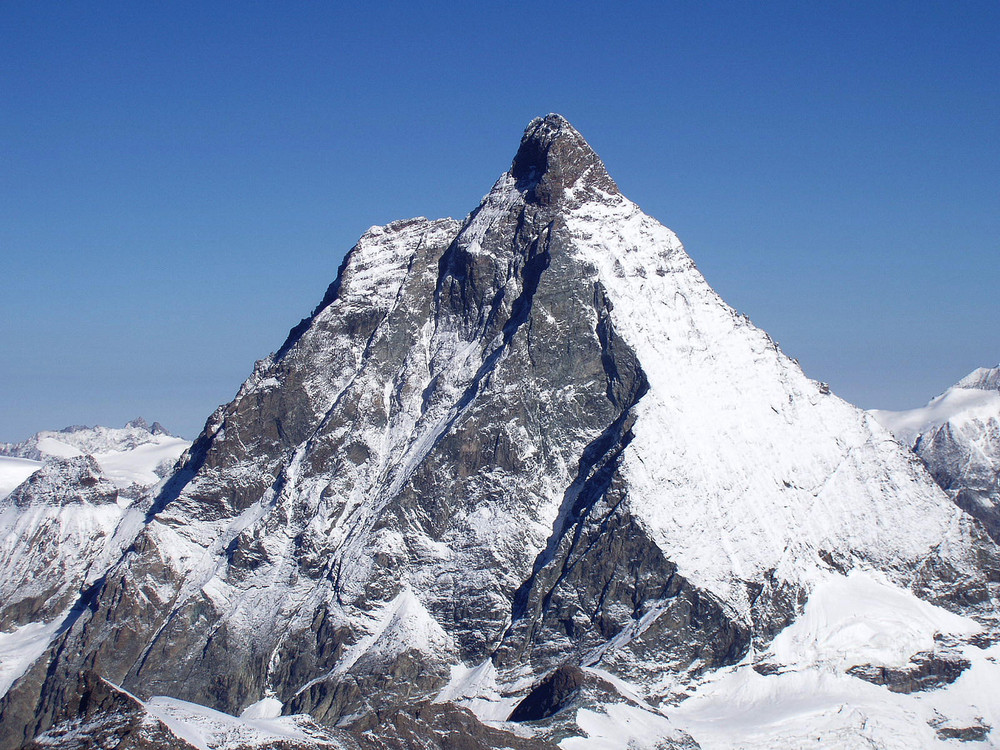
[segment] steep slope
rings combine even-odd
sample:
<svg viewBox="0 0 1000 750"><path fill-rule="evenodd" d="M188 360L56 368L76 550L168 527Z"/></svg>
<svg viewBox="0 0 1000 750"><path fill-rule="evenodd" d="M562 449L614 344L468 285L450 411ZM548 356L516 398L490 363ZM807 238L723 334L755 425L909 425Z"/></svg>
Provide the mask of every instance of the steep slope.
<svg viewBox="0 0 1000 750"><path fill-rule="evenodd" d="M7 497L0 500L0 696L6 693L10 686L72 621L72 606L80 601L81 593L90 588L119 557L139 529L146 512L124 495L103 475L93 457L85 456L65 459L50 459Z"/></svg>
<svg viewBox="0 0 1000 750"><path fill-rule="evenodd" d="M993 368L979 368L921 408L899 412L876 410L871 412L906 445L911 447L923 461L936 481L958 505L983 523L993 538L1000 543L1000 366Z"/></svg>
<svg viewBox="0 0 1000 750"><path fill-rule="evenodd" d="M101 563L101 557L116 559L118 555L106 548L122 515L117 488L103 476L92 457L79 457L68 459L56 459L36 472L0 504L0 624L0 629L50 619L72 604L81 585L85 583L93 566L102 571L111 560Z"/></svg>
<svg viewBox="0 0 1000 750"><path fill-rule="evenodd" d="M163 487L134 543L91 592L70 626L0 704L1 747L14 747L57 724L81 673L93 672L144 700L161 694L235 714L266 697L326 723L380 731L399 709L437 698L470 706L483 719L503 720L529 695L518 715L532 717L539 735L554 740L587 733L599 744L603 716L644 727L636 746L692 746L691 740L656 709L717 668L749 661L797 616L814 586L855 569L878 569L887 581L957 612L987 619L995 611L998 551L974 520L953 505L922 468L872 417L831 395L711 290L674 235L623 197L592 149L564 119L553 114L530 123L511 166L465 222L418 219L372 228L351 251L319 307L210 419L179 470Z"/></svg>

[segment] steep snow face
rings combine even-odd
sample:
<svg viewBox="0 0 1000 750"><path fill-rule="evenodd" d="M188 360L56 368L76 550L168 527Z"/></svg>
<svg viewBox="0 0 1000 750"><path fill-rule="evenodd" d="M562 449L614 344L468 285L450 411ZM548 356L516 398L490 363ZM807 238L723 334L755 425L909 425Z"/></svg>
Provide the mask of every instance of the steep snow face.
<svg viewBox="0 0 1000 750"><path fill-rule="evenodd" d="M936 481L962 509L983 522L992 537L1000 542L1000 367L977 369L921 408L899 412L875 410L871 413L904 444L910 446L923 461Z"/></svg>
<svg viewBox="0 0 1000 750"><path fill-rule="evenodd" d="M0 631L0 697L6 694L11 685L41 656L63 625L64 618L58 617L46 624L35 622Z"/></svg>
<svg viewBox="0 0 1000 750"><path fill-rule="evenodd" d="M374 721L399 706L426 700L457 700L498 720L543 676L564 663L615 686L630 680L628 707L579 714L593 743L612 741L614 722L634 722L639 745L668 730L659 718L636 714L694 679L764 648L797 614L810 592L840 570L879 569L887 582L971 613L989 607L998 566L995 547L874 419L826 392L711 290L673 235L621 195L596 155L565 119L551 116L531 122L511 167L464 222L419 219L371 228L352 250L322 302L274 354L260 361L233 401L213 414L179 471L164 482L137 536L49 655L11 689L3 716L33 716L38 697L71 691L81 671L97 663L106 678L141 697L168 695L234 714L268 699L326 722Z"/></svg>
<svg viewBox="0 0 1000 750"><path fill-rule="evenodd" d="M870 416L841 400L807 377L765 334L726 305L707 284L673 234L617 193L579 201L576 186L567 189L567 202L580 205L566 218L567 244L588 264L614 304L610 315L624 341L634 349L651 387L636 408L635 438L626 451L622 471L629 489L629 505L681 573L744 613L750 612L745 583L772 577L809 587L828 556L840 557L846 566L863 563L894 571L898 581L911 582L913 569L935 550L956 569L972 573L967 562L976 535L966 517L947 504L915 463Z"/></svg>
<svg viewBox="0 0 1000 750"><path fill-rule="evenodd" d="M4 456L0 456L0 501L42 466L42 462L29 459Z"/></svg>

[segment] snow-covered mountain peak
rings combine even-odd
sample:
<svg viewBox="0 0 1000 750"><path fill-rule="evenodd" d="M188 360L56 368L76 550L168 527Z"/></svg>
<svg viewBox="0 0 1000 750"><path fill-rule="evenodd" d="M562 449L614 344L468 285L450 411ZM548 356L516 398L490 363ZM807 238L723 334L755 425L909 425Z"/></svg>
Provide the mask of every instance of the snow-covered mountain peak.
<svg viewBox="0 0 1000 750"><path fill-rule="evenodd" d="M0 444L0 455L13 456L38 460L54 457L66 457L130 451L147 444L166 444L183 440L174 436L156 421L151 427L144 418L139 417L129 422L123 427L88 426L76 425L57 430L42 430L23 442Z"/></svg>
<svg viewBox="0 0 1000 750"><path fill-rule="evenodd" d="M119 487L124 488L134 483L143 486L151 486L172 470L174 464L191 442L174 436L156 421L151 427L141 416L120 428L100 426L72 426L56 431L41 431L21 443L0 443L0 496L7 493L2 480L5 475L19 476L22 481L30 471L31 465L56 459L89 456L93 457L105 475Z"/></svg>
<svg viewBox="0 0 1000 750"><path fill-rule="evenodd" d="M73 691L82 671L96 665L102 677L146 703L163 694L235 715L264 704L331 724L392 732L392 713L436 698L460 703L485 720L539 721L536 738L568 738L564 748L595 746L693 746L670 730L671 701L706 675L743 663L743 675L756 680L752 661L819 591L813 617L774 650L775 662L813 673L843 643L815 624L858 592L899 590L894 611L858 608L890 640L904 629L916 595L968 616L981 615L992 607L1000 565L993 544L876 421L808 378L767 336L717 297L672 232L620 194L597 155L564 117L550 115L530 122L510 168L464 221L415 219L370 228L349 253L322 301L275 354L260 361L233 401L217 410L179 468L146 506L128 510L99 554L116 563L79 572L74 580L97 583L53 647L0 702L0 729L34 734L57 722L36 707ZM894 656L907 665L914 649L936 649L936 631L965 639L976 629L928 613ZM621 733L631 716L651 730L646 745ZM21 539L39 538L41 526L20 512ZM839 667L879 667L870 648ZM38 614L30 602L16 621Z"/></svg>
<svg viewBox="0 0 1000 750"><path fill-rule="evenodd" d="M978 368L923 406L905 411L872 410L872 414L905 445L913 449L927 467L937 483L952 497L956 504L981 521L994 539L1000 541L1000 366L992 368Z"/></svg>
<svg viewBox="0 0 1000 750"><path fill-rule="evenodd" d="M71 504L99 505L117 502L119 490L102 473L98 464L92 456L82 455L68 458L55 458L45 463L21 485L11 493L4 502L19 507L38 504L54 507Z"/></svg>
<svg viewBox="0 0 1000 750"><path fill-rule="evenodd" d="M125 428L134 428L146 431L153 435L163 435L169 437L175 437L160 423L155 420L151 426L143 417L140 416L126 423Z"/></svg>
<svg viewBox="0 0 1000 750"><path fill-rule="evenodd" d="M978 368L946 390L929 401L925 406L901 411L871 410L872 414L904 444L913 448L921 436L948 423L955 427L971 422L979 422L1000 416L1000 366L993 368Z"/></svg>

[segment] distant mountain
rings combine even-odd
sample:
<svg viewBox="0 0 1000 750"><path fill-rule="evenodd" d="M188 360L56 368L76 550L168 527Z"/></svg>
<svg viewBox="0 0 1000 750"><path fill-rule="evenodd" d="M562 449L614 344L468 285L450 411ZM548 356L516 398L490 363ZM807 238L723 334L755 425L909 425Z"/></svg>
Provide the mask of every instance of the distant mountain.
<svg viewBox="0 0 1000 750"><path fill-rule="evenodd" d="M1000 366L992 368L979 368L933 399L925 407L899 412L875 410L871 412L906 445L910 446L923 461L934 478L959 506L984 523L994 539L1000 542Z"/></svg>
<svg viewBox="0 0 1000 750"><path fill-rule="evenodd" d="M134 483L144 486L153 485L171 471L175 462L190 445L190 441L172 435L157 421L151 426L141 417L126 424L123 428L71 426L58 431L41 431L21 443L0 443L0 497L8 493L44 461L54 458L67 458L88 455L94 457L105 474L121 488Z"/></svg>
<svg viewBox="0 0 1000 750"><path fill-rule="evenodd" d="M936 747L954 740L990 742L1000 722L997 612L1000 550L976 519L956 506L908 451L870 415L831 394L710 288L674 234L626 199L583 137L562 116L550 115L529 123L510 168L464 221L414 219L371 228L350 252L322 301L276 352L259 362L232 402L219 408L157 494L129 505L112 531L72 536L78 559L99 561L67 571L70 587L44 572L45 547L26 519L19 550L42 549L33 564L45 592L7 615L17 627L0 636L10 688L0 701L0 750L24 747L213 748L677 748ZM113 486L76 458L35 475L0 507L31 520L71 507L110 508Z"/></svg>

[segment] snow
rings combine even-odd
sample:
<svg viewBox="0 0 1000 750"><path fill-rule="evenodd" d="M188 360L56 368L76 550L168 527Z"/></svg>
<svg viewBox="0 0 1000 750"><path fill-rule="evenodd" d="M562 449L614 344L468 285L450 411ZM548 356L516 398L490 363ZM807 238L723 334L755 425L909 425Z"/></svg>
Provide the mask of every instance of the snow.
<svg viewBox="0 0 1000 750"><path fill-rule="evenodd" d="M863 663L878 666L903 666L917 653L935 648L935 635L968 636L981 628L974 622L921 601L876 573L855 571L848 576L831 575L815 587L802 615L777 636L762 660L778 667L775 674L759 674L751 664L752 656L738 666L717 671L696 689L691 697L665 712L706 750L764 749L777 747L814 748L930 748L951 746L935 734L936 726L970 727L982 723L998 726L1000 707L993 698L1000 683L999 646L985 650L966 644L960 654L973 664L954 683L922 692L896 693L846 673L851 666Z"/></svg>
<svg viewBox="0 0 1000 750"><path fill-rule="evenodd" d="M239 718L196 704L164 696L157 696L142 704L147 711L162 722L177 736L200 750L225 750L238 747L267 747L281 741L310 742L317 747L340 747L339 743L332 742L300 724L301 717L245 716Z"/></svg>
<svg viewBox="0 0 1000 750"><path fill-rule="evenodd" d="M930 401L926 406L910 410L901 411L873 410L871 412L879 422L893 433L901 443L909 447L913 446L920 435L949 422L957 426L975 420L983 421L1000 418L1000 392L955 386Z"/></svg>
<svg viewBox="0 0 1000 750"><path fill-rule="evenodd" d="M52 459L37 471L29 484L24 484L15 497L0 503L0 605L4 623L24 625L34 620L49 620L74 602L84 588L105 573L137 535L145 515L144 502L126 509L114 500L118 493L110 482L101 476L92 458L79 457L67 459Z"/></svg>
<svg viewBox="0 0 1000 750"><path fill-rule="evenodd" d="M565 750L636 750L657 750L664 747L664 739L678 736L676 726L667 718L657 713L624 703L603 705L602 710L578 709L575 722L587 736L565 738L558 745Z"/></svg>
<svg viewBox="0 0 1000 750"><path fill-rule="evenodd" d="M900 585L927 556L937 554L963 575L972 554L964 517L877 421L808 379L765 333L728 307L708 285L673 234L624 198L591 188L552 232L569 233L564 244L608 295L615 332L635 351L649 381L620 470L627 492L626 507L687 581L718 596L727 612L748 619L747 582L792 581L811 594L800 617L774 639L766 654L751 654L745 663L706 676L688 700L653 708L655 690L628 682L600 667L605 656L641 637L669 606L651 601L641 618L583 659L588 671L615 686L624 701L580 709L574 716L583 736L563 739L563 749L654 747L681 726L710 748L833 747L931 747L938 741L931 721L961 728L979 720L1000 721L989 701L1000 689L997 648L960 647L972 665L955 683L925 694L899 695L847 673L855 665L904 667L916 653L935 650L942 634L959 640L979 631L978 624L921 601ZM384 666L411 650L451 665L451 678L434 700L467 706L485 721L502 721L534 678L529 668L499 676L490 658L472 665L457 662L456 642L433 617L430 596L454 596L455 582L500 601L499 612L549 535L579 452L577 445L532 445L522 424L506 425L522 460L547 470L524 485L483 471L482 487L524 501L514 518L500 505L461 500L462 534L436 538L414 531L415 522L371 531L389 502L474 401L461 400L497 344L452 329L446 316L423 323L399 372L373 372L348 336L328 334L354 313L388 316L400 306L424 303L405 296L419 249L459 230L457 222L418 220L371 228L350 255L338 297L319 313L289 356L304 358L302 388L316 417L313 436L279 459L257 457L237 418L218 419L214 442L234 441L250 457L225 470L206 470L147 527L151 546L179 575L155 594L175 610L199 593L220 611L233 642L271 648L273 667L286 634L309 626L320 605L359 637L329 671L298 688ZM198 748L220 748L241 738L296 737L304 731L269 693L234 716L163 696L148 701L146 709ZM155 467L178 456L188 442L164 436L127 446L106 432L86 440L46 432L37 442L50 455L92 450L103 469L118 485L156 482ZM337 444L329 424L341 399L376 417L344 426L376 457L360 465L332 461L329 471L309 465L311 449L324 440ZM523 199L511 175L504 175L456 241L471 256L484 254L485 238ZM198 482L239 488L270 485L254 503L215 515L200 505ZM288 373L271 358L259 364L236 398L273 398ZM320 540L314 548L326 556L320 584L301 573L292 539L303 529ZM260 568L229 571L231 543L241 536L262 552ZM45 638L36 628L12 640L12 673ZM375 555L402 561L398 581L369 586ZM117 550L140 529L140 516L131 514L104 548ZM513 551L471 570L469 549L503 552ZM822 555L840 553L854 570L847 576L832 572ZM395 346L382 327L365 346ZM779 668L767 676L752 669L757 656ZM570 400L574 393L548 391L539 398Z"/></svg>
<svg viewBox="0 0 1000 750"><path fill-rule="evenodd" d="M162 477L155 471L161 467L171 467L190 445L189 441L180 438L165 436L156 436L154 440L129 450L95 453L94 457L105 474L119 487L126 487L133 483L149 486L157 483Z"/></svg>
<svg viewBox="0 0 1000 750"><path fill-rule="evenodd" d="M9 632L0 632L0 697L4 696L14 682L24 674L34 661L44 653L50 642L58 635L66 615L55 618L47 623L32 623L24 625Z"/></svg>
<svg viewBox="0 0 1000 750"><path fill-rule="evenodd" d="M8 495L19 485L38 469L42 466L42 462L23 458L0 456L0 501Z"/></svg>
<svg viewBox="0 0 1000 750"><path fill-rule="evenodd" d="M501 694L498 684L498 675L492 660L488 658L476 666L468 667L462 663L451 666L451 679L433 700L437 703L452 702L469 709L483 722L504 722L523 697L517 691L505 696Z"/></svg>
<svg viewBox="0 0 1000 750"><path fill-rule="evenodd" d="M266 697L248 706L240 714L240 719L274 719L280 717L282 708L281 701L273 697Z"/></svg>
<svg viewBox="0 0 1000 750"><path fill-rule="evenodd" d="M47 436L39 439L37 445L37 450L45 456L61 458L70 458L85 454L78 448L68 443L51 436Z"/></svg>
<svg viewBox="0 0 1000 750"><path fill-rule="evenodd" d="M463 664L453 665L451 669L451 678L433 702L453 702L464 698L475 697L496 692L496 670L492 660L488 658L476 666L470 668Z"/></svg>
<svg viewBox="0 0 1000 750"><path fill-rule="evenodd" d="M330 673L310 681L300 688L295 694L299 694L318 682L348 673L362 659L371 659L378 664L392 664L399 655L409 651L416 651L428 654L447 656L456 650L450 637L426 609L409 587L405 586L399 593L372 618L368 634L360 639L348 650Z"/></svg>
<svg viewBox="0 0 1000 750"><path fill-rule="evenodd" d="M1000 364L995 367L989 368L978 368L962 379L954 386L957 388L980 389L1000 391Z"/></svg>
<svg viewBox="0 0 1000 750"><path fill-rule="evenodd" d="M190 441L164 434L154 434L144 427L130 424L123 428L111 428L100 426L85 428L71 428L61 431L42 431L22 443L5 446L5 451L12 456L40 461L52 458L71 458L83 455L93 455L104 473L118 486L123 488L135 483L145 486L153 485L161 479L164 468L169 469L190 445ZM0 483L4 481L0 472Z"/></svg>
<svg viewBox="0 0 1000 750"><path fill-rule="evenodd" d="M920 600L910 592L893 585L879 572L854 570L847 577L831 574L814 588L802 615L775 638L770 647L770 654L781 664L824 665L844 671L852 666L866 664L891 667L904 667L914 654L935 649L934 635L970 636L981 631L981 625Z"/></svg>
<svg viewBox="0 0 1000 750"><path fill-rule="evenodd" d="M621 470L629 488L628 506L684 577L714 594L746 618L749 606L743 581L760 581L770 574L808 589L815 582L822 552L842 551L855 560L888 569L902 569L925 557L944 540L938 554L969 559L969 523L912 458L871 416L834 396L812 380L767 335L726 305L709 286L673 234L620 195L605 194L583 202L567 216L568 243L605 289L615 330L635 351L651 386L635 409L634 438L624 453ZM566 193L571 204L579 186Z"/></svg>

